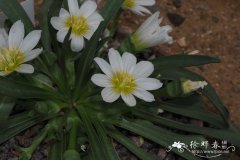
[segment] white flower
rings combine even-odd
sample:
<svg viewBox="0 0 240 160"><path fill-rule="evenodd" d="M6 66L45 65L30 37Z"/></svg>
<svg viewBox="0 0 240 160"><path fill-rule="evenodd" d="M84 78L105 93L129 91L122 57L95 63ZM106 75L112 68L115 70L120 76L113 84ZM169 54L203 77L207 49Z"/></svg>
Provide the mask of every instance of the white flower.
<svg viewBox="0 0 240 160"><path fill-rule="evenodd" d="M171 38L168 34L172 31L172 27L168 25L166 26L160 26L162 19L159 19L160 13L161 12L156 12L145 21L134 34L131 35L131 38L132 42L135 46L136 50L140 51L147 48L155 46L160 44L167 43L172 43L172 36Z"/></svg>
<svg viewBox="0 0 240 160"><path fill-rule="evenodd" d="M65 9L61 8L59 15L59 17L52 17L51 19L51 23L53 27L57 30L58 30L57 35L57 40L62 43L63 43L64 40L70 28L72 29L70 37L71 43L71 49L76 52L81 51L84 46L84 38L88 39L89 40L92 36L98 27L100 23L103 19L101 15L96 11L97 7L96 3L90 0L85 1L81 6L79 9L78 0L68 0L69 12Z"/></svg>
<svg viewBox="0 0 240 160"><path fill-rule="evenodd" d="M133 54L125 52L122 56L114 49L110 49L108 54L110 65L104 59L98 58L94 59L104 73L105 74L97 74L93 75L91 79L93 83L99 86L104 88L101 93L104 101L110 103L115 101L121 96L125 103L129 106L136 106L136 101L135 96L147 102L151 102L155 100L153 95L146 90L154 90L158 89L162 87L162 83L158 80L153 78L146 78L151 75L154 70L154 67L152 63L147 61L142 61L138 63L136 58Z"/></svg>
<svg viewBox="0 0 240 160"><path fill-rule="evenodd" d="M28 64L24 64L25 62L30 61L37 57L42 51L43 50L39 48L37 49L32 49L36 46L40 39L41 35L41 31L39 30L35 30L31 32L24 38L25 30L24 32L24 27L23 23L19 20L20 21L15 22L11 28L8 35L4 29L1 29L0 38L0 76L5 76L15 71L22 73L33 73L34 69L32 65Z"/></svg>
<svg viewBox="0 0 240 160"><path fill-rule="evenodd" d="M202 89L209 84L205 81L196 81L186 80L188 81L184 81L182 85L183 91L186 95L187 94L197 90L201 88Z"/></svg>
<svg viewBox="0 0 240 160"><path fill-rule="evenodd" d="M144 7L142 6L151 6L155 4L155 0L124 0L123 5L122 3L122 8L125 9L126 9L130 10L139 15L144 15L144 13L151 14L151 12L147 9Z"/></svg>

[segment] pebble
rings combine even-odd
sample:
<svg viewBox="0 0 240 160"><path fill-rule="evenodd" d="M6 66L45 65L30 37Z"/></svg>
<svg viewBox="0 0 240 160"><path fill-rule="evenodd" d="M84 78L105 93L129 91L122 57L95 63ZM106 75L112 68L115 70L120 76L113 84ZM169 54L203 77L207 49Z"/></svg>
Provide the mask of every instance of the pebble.
<svg viewBox="0 0 240 160"><path fill-rule="evenodd" d="M166 158L163 160L175 160L175 156L172 154L168 154Z"/></svg>
<svg viewBox="0 0 240 160"><path fill-rule="evenodd" d="M144 142L143 138L139 137L137 137L133 136L132 138L131 136L131 140L139 147L141 147L144 143Z"/></svg>
<svg viewBox="0 0 240 160"><path fill-rule="evenodd" d="M174 13L168 13L167 16L171 23L176 26L180 26L185 20L186 19L182 16L178 14Z"/></svg>
<svg viewBox="0 0 240 160"><path fill-rule="evenodd" d="M166 150L163 149L159 149L158 154L157 152L157 157L161 159L164 159L167 155L167 154Z"/></svg>
<svg viewBox="0 0 240 160"><path fill-rule="evenodd" d="M173 5L177 8L180 8L182 5L182 1L180 0L172 0Z"/></svg>
<svg viewBox="0 0 240 160"><path fill-rule="evenodd" d="M178 38L177 42L179 46L183 48L187 47L186 37L183 37L179 39Z"/></svg>
<svg viewBox="0 0 240 160"><path fill-rule="evenodd" d="M203 121L194 119L192 119L191 118L190 123L196 126L203 127Z"/></svg>

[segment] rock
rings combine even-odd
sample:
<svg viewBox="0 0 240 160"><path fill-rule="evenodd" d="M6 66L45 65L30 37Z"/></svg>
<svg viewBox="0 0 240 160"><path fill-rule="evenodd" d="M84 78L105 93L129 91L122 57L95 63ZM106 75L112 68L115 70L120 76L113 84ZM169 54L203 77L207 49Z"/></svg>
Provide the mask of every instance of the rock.
<svg viewBox="0 0 240 160"><path fill-rule="evenodd" d="M195 50L190 52L189 51L188 55L196 55L200 53L200 51L199 50Z"/></svg>
<svg viewBox="0 0 240 160"><path fill-rule="evenodd" d="M148 151L152 149L153 147L154 149L154 144L150 143L152 142L144 141L144 145L143 143L142 148L146 151Z"/></svg>
<svg viewBox="0 0 240 160"><path fill-rule="evenodd" d="M131 140L139 147L141 147L144 143L144 139L141 137L131 137Z"/></svg>
<svg viewBox="0 0 240 160"><path fill-rule="evenodd" d="M159 149L158 154L157 152L157 157L160 159L164 159L167 155L167 154L166 150L162 149Z"/></svg>
<svg viewBox="0 0 240 160"><path fill-rule="evenodd" d="M174 13L168 13L167 15L171 23L176 26L180 26L185 20L185 18L178 14Z"/></svg>
<svg viewBox="0 0 240 160"><path fill-rule="evenodd" d="M163 160L175 160L176 159L174 155L172 154L168 154L166 158Z"/></svg>
<svg viewBox="0 0 240 160"><path fill-rule="evenodd" d="M180 0L172 0L173 5L177 8L180 8L182 5L182 1Z"/></svg>
<svg viewBox="0 0 240 160"><path fill-rule="evenodd" d="M203 121L194 119L192 119L191 118L190 123L196 126L203 127Z"/></svg>
<svg viewBox="0 0 240 160"><path fill-rule="evenodd" d="M184 48L187 47L186 39L187 38L183 37L179 39L178 38L177 42L179 46Z"/></svg>
<svg viewBox="0 0 240 160"><path fill-rule="evenodd" d="M214 23L218 23L219 22L219 18L215 16L212 16L212 20Z"/></svg>
<svg viewBox="0 0 240 160"><path fill-rule="evenodd" d="M120 26L116 29L118 29L117 32L118 30L118 34L125 35L127 35L133 32L133 29L127 26Z"/></svg>

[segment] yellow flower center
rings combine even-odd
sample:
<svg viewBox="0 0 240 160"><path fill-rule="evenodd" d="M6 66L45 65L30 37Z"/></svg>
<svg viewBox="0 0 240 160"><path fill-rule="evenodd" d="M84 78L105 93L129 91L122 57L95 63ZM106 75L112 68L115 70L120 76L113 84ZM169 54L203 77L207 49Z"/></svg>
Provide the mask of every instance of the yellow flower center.
<svg viewBox="0 0 240 160"><path fill-rule="evenodd" d="M111 83L113 87L113 90L118 93L121 93L126 94L126 95L131 93L136 89L137 85L134 77L130 74L126 72L117 72L112 76Z"/></svg>
<svg viewBox="0 0 240 160"><path fill-rule="evenodd" d="M68 28L72 28L72 32L77 35L80 36L82 36L86 34L89 30L89 25L86 18L82 16L71 16L69 17L68 17L65 23L65 26Z"/></svg>
<svg viewBox="0 0 240 160"><path fill-rule="evenodd" d="M14 48L13 50L9 50L8 48L3 48L0 52L0 71L8 74L9 73L10 73L17 69L19 66L20 65L24 62L24 55L21 53L19 49Z"/></svg>
<svg viewBox="0 0 240 160"><path fill-rule="evenodd" d="M134 7L135 5L135 0L125 0L123 3L123 8L127 8L130 9Z"/></svg>

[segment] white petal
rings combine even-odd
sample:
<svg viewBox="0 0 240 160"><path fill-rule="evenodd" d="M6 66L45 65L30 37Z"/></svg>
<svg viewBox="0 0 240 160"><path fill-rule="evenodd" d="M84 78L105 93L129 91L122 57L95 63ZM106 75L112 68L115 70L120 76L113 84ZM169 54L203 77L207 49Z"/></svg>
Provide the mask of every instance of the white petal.
<svg viewBox="0 0 240 160"><path fill-rule="evenodd" d="M80 8L79 13L79 15L84 15L85 18L86 16L86 18L92 14L92 13L96 11L97 7L97 4L94 2L90 0L88 0L84 2Z"/></svg>
<svg viewBox="0 0 240 160"><path fill-rule="evenodd" d="M40 39L41 35L41 30L35 30L31 32L24 38L24 39L21 44L19 48L23 53L31 51L38 43Z"/></svg>
<svg viewBox="0 0 240 160"><path fill-rule="evenodd" d="M128 73L132 73L132 70L133 72L135 66L137 62L137 59L133 54L126 52L122 55L122 58L124 70L130 72Z"/></svg>
<svg viewBox="0 0 240 160"><path fill-rule="evenodd" d="M123 68L122 59L118 51L112 48L109 50L109 51L108 55L109 59L113 72L121 71Z"/></svg>
<svg viewBox="0 0 240 160"><path fill-rule="evenodd" d="M163 84L158 80L153 78L139 78L141 79L137 79L136 81L139 87L145 90L156 90L162 87Z"/></svg>
<svg viewBox="0 0 240 160"><path fill-rule="evenodd" d="M109 77L111 77L113 73L111 66L103 59L101 58L96 57L98 58L94 58L94 60L98 65L103 72Z"/></svg>
<svg viewBox="0 0 240 160"><path fill-rule="evenodd" d="M121 94L121 96L124 101L127 105L131 107L136 106L136 101L135 97L131 94L125 95L126 94Z"/></svg>
<svg viewBox="0 0 240 160"><path fill-rule="evenodd" d="M59 16L64 19L65 19L70 16L69 12L63 8L61 8L60 11Z"/></svg>
<svg viewBox="0 0 240 160"><path fill-rule="evenodd" d="M149 10L144 7L140 6L137 6L132 9L131 10L135 12L137 14L142 16L145 14L143 13L151 14L151 12Z"/></svg>
<svg viewBox="0 0 240 160"><path fill-rule="evenodd" d="M141 78L145 78L149 76L153 73L154 69L154 67L152 63L148 61L142 61L138 63L137 64L134 69L133 73L136 77Z"/></svg>
<svg viewBox="0 0 240 160"><path fill-rule="evenodd" d="M57 32L57 40L62 43L63 43L66 36L68 32L68 29L64 28L60 30Z"/></svg>
<svg viewBox="0 0 240 160"><path fill-rule="evenodd" d="M96 26L92 27L91 25L88 31L84 36L86 39L90 40L92 36L96 30L97 29Z"/></svg>
<svg viewBox="0 0 240 160"><path fill-rule="evenodd" d="M104 88L101 93L102 97L105 102L111 103L117 100L120 96L120 94L113 92L112 88Z"/></svg>
<svg viewBox="0 0 240 160"><path fill-rule="evenodd" d="M24 62L30 61L34 59L42 53L42 47L41 49L39 48L37 49L35 49L31 51L26 54L25 55Z"/></svg>
<svg viewBox="0 0 240 160"><path fill-rule="evenodd" d="M8 74L0 71L0 76L7 76Z"/></svg>
<svg viewBox="0 0 240 160"><path fill-rule="evenodd" d="M18 20L18 21L14 23L9 32L9 36L8 41L9 47L10 49L17 48L18 48L22 41L24 37L25 32L24 30L24 26L22 22L20 21L22 20Z"/></svg>
<svg viewBox="0 0 240 160"><path fill-rule="evenodd" d="M56 30L60 30L60 29L64 28L64 24L65 26L64 21L62 18L58 17L52 17L50 21L50 22L52 25Z"/></svg>
<svg viewBox="0 0 240 160"><path fill-rule="evenodd" d="M84 41L83 37L73 36L71 42L71 47L72 51L77 52L81 51L83 49L84 45Z"/></svg>
<svg viewBox="0 0 240 160"><path fill-rule="evenodd" d="M103 87L111 87L111 85L109 77L105 76L107 75L101 74L95 74L91 77L91 81L98 86Z"/></svg>
<svg viewBox="0 0 240 160"><path fill-rule="evenodd" d="M4 47L8 48L7 35L5 29L1 28L0 29L0 51L2 48L6 48Z"/></svg>
<svg viewBox="0 0 240 160"><path fill-rule="evenodd" d="M102 16L97 12L94 12L94 13L90 15L87 19L90 25L96 25L100 23L100 22L104 20Z"/></svg>
<svg viewBox="0 0 240 160"><path fill-rule="evenodd" d="M27 64L23 64L21 65L20 65L18 69L16 71L20 73L25 73L30 74L34 72L34 69L32 65Z"/></svg>
<svg viewBox="0 0 240 160"><path fill-rule="evenodd" d="M160 12L158 12L160 11L156 12L145 21L144 22L138 29L136 32L136 33L140 35L140 34L144 34L145 32L149 31L149 27L153 26L151 25L156 23L160 24L158 22L159 15L160 17Z"/></svg>
<svg viewBox="0 0 240 160"><path fill-rule="evenodd" d="M136 4L139 5L147 6L151 6L155 4L155 0L136 0Z"/></svg>
<svg viewBox="0 0 240 160"><path fill-rule="evenodd" d="M147 102L151 102L155 101L154 96L149 92L143 89L137 88L139 89L137 89L133 92L133 96L134 95L140 99L141 99Z"/></svg>
<svg viewBox="0 0 240 160"><path fill-rule="evenodd" d="M68 0L68 7L71 15L77 15L77 14L79 10L78 0Z"/></svg>

